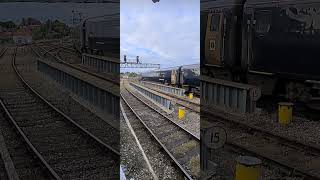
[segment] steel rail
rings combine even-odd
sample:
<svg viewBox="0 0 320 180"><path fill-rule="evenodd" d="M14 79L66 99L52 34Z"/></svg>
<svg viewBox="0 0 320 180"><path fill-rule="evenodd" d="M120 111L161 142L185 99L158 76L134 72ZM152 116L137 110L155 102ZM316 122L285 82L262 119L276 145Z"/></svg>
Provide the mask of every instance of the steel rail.
<svg viewBox="0 0 320 180"><path fill-rule="evenodd" d="M157 137L154 133L148 126L141 118L133 109L129 104L125 98L124 97L122 93L120 93L121 98L122 98L125 103L129 108L134 115L135 115L138 120L139 118L139 120L152 136L160 145L165 152L169 155L172 160L187 179L192 180L192 178L189 174L178 161L173 155L165 146Z"/></svg>
<svg viewBox="0 0 320 180"><path fill-rule="evenodd" d="M273 133L263 129L256 127L255 126L246 124L242 122L238 122L237 120L233 120L224 116L220 115L216 113L211 112L204 110L202 110L202 114L205 115L209 115L212 117L216 118L221 119L220 122L226 122L231 123L249 131L254 131L261 134L265 134L267 136L274 138L279 139L279 141L287 142L295 145L296 146L301 147L299 148L309 149L318 153L320 153L320 147L319 147L312 145L307 144L299 141L288 138L282 137L284 136L277 135Z"/></svg>
<svg viewBox="0 0 320 180"><path fill-rule="evenodd" d="M14 126L15 128L22 137L27 145L29 146L32 151L35 155L41 162L55 179L57 180L61 180L61 178L59 176L53 169L49 164L43 157L40 153L33 145L21 128L19 126L12 116L10 112L9 112L7 108L1 99L0 100L0 104L2 108L3 110L4 108L5 113L10 121ZM16 52L17 48L15 48L14 51L12 58L12 66L16 56Z"/></svg>
<svg viewBox="0 0 320 180"><path fill-rule="evenodd" d="M187 129L181 126L180 125L169 118L161 112L148 104L145 102L140 98L131 92L132 91L127 90L129 93L141 102L143 103L149 108L155 111L170 122L177 126L190 135L198 141L200 141L200 137L198 137L190 131Z"/></svg>
<svg viewBox="0 0 320 180"><path fill-rule="evenodd" d="M226 142L226 145L239 150L243 152L245 152L254 156L260 158L278 165L285 168L286 169L290 170L292 172L296 172L301 174L307 177L312 178L312 180L320 180L320 178L318 176L310 175L308 172L302 171L290 166L275 160L264 155L262 155L254 151L250 150L243 146L241 146L237 144L230 142Z"/></svg>
<svg viewBox="0 0 320 180"><path fill-rule="evenodd" d="M170 97L175 99L178 100L178 101L175 101L176 103L181 105L192 111L197 112L195 113L199 113L201 112L197 110L192 107L193 106L199 106L201 105L191 101L189 101L180 97L178 97L178 96L168 92L165 92L156 88L151 88L147 86L143 86L145 87L153 90L168 96L170 96ZM186 104L181 103L183 102L178 102L181 101L191 104L190 105Z"/></svg>
<svg viewBox="0 0 320 180"><path fill-rule="evenodd" d="M116 150L107 144L105 143L99 138L94 135L77 123L72 119L68 116L53 105L43 97L26 82L22 76L18 71L15 65L15 59L13 59L12 65L14 69L15 72L23 84L28 87L28 89L44 102L46 104L53 109L59 114L61 115L75 126L82 132L86 135L87 135L100 145L106 149L107 149L115 154L115 155L120 156L120 152Z"/></svg>
<svg viewBox="0 0 320 180"><path fill-rule="evenodd" d="M61 180L61 178L59 176L53 169L49 164L43 157L40 153L33 145L26 135L25 135L23 131L19 126L12 116L11 114L6 107L1 99L0 98L0 102L1 106L4 110L10 121L14 126L16 130L17 130L24 140L25 142L30 148L36 156L41 162L48 170L53 177L57 180Z"/></svg>
<svg viewBox="0 0 320 180"><path fill-rule="evenodd" d="M269 137L277 140L279 143L292 145L304 150L306 149L310 151L314 151L318 153L320 153L320 149L316 147L312 146L290 139L279 136L265 130L256 127L232 120L223 116L220 116L215 113L210 112L206 111L202 111L203 115L209 115L210 117L209 119L207 116L208 122L210 122L210 118L214 117L215 118L214 122L219 122L226 123L224 122L230 123L235 126L239 126L242 130L251 131L262 134L267 137ZM266 160L274 163L291 170L295 172L299 172L299 173L311 178L318 179L320 179L320 177L312 175L304 170L300 170L287 164L285 164L276 160L260 154L252 150L249 150L245 147L232 142L226 142L226 144L231 146L236 147L256 156L260 157Z"/></svg>
<svg viewBox="0 0 320 180"><path fill-rule="evenodd" d="M10 154L9 152L9 148L8 148L3 135L3 131L1 129L0 132L0 154L2 162L4 166L5 171L8 179L11 180L20 180L19 176L17 172L17 170L14 164ZM1 99L0 102L1 104ZM3 117L5 117L4 115Z"/></svg>
<svg viewBox="0 0 320 180"><path fill-rule="evenodd" d="M76 69L80 71L88 74L103 80L108 81L115 84L120 85L120 82L116 81L113 80L105 77L99 74L91 72L82 68L78 67L63 60L58 57L57 57L50 52L48 52L48 54L55 58L58 62L62 63L74 69ZM43 49L44 51L48 51L42 47L38 46L39 47ZM39 56L39 53L36 53L39 57L43 57L44 56ZM35 51L31 46L31 49L35 52Z"/></svg>
<svg viewBox="0 0 320 180"><path fill-rule="evenodd" d="M315 179L319 179L320 178L309 174L306 172L302 171L290 166L277 161L263 155L257 153L251 150L249 150L244 147L237 144L230 142L225 143L230 146L235 147L239 149L241 149L241 151L248 152L248 153L262 158L266 160L274 163L291 170L297 172L298 172L308 177L315 178ZM131 92L129 91L127 92L129 92L135 97L145 104L149 107L153 109L163 116L166 117L163 114L147 104L142 100ZM217 114L210 113L210 115L216 117L220 118L222 117L215 115ZM249 128L251 129L250 126Z"/></svg>

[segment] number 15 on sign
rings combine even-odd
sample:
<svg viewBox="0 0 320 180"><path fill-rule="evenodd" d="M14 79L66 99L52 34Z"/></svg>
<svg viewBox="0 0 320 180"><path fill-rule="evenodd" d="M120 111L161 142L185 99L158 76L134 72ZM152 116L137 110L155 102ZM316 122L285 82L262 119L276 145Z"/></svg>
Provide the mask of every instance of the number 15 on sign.
<svg viewBox="0 0 320 180"><path fill-rule="evenodd" d="M211 149L218 149L222 147L226 142L227 138L227 135L225 129L221 127L217 126L214 126L210 128L205 132L205 137L204 141L207 147Z"/></svg>

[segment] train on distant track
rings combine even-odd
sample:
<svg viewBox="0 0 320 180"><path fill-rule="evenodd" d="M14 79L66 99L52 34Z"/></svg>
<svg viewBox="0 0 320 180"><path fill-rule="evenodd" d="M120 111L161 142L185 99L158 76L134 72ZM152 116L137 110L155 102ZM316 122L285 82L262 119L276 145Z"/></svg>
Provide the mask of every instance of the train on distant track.
<svg viewBox="0 0 320 180"><path fill-rule="evenodd" d="M198 64L193 64L191 65L187 65L181 66L162 69L147 72L141 73L141 80L147 81L151 81L169 85L177 87L186 89L186 93L192 92L196 94L199 94L200 90L199 91L200 83L200 65Z"/></svg>
<svg viewBox="0 0 320 180"><path fill-rule="evenodd" d="M293 101L298 101L307 102L311 104L317 102L320 96L320 73L319 69L320 65L320 1L316 0L201 0L201 26L200 30L201 38L201 51L200 55L201 75L210 77L255 85L261 89L263 95L283 96Z"/></svg>
<svg viewBox="0 0 320 180"><path fill-rule="evenodd" d="M75 49L79 52L112 57L119 58L120 56L120 18L119 14L114 14L112 15L106 15L95 17L91 17L84 20L79 24L73 28L73 45Z"/></svg>

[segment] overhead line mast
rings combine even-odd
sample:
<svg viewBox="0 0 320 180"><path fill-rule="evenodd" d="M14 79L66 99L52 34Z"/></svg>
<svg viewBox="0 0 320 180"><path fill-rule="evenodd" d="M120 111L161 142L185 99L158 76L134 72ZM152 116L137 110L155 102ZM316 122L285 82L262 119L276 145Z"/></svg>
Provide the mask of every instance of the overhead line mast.
<svg viewBox="0 0 320 180"><path fill-rule="evenodd" d="M120 67L123 68L155 68L160 69L160 64L144 63L141 62L138 55L137 57L136 55L136 59L131 59L131 61L127 59L127 57L125 54L124 57L123 61L120 62Z"/></svg>

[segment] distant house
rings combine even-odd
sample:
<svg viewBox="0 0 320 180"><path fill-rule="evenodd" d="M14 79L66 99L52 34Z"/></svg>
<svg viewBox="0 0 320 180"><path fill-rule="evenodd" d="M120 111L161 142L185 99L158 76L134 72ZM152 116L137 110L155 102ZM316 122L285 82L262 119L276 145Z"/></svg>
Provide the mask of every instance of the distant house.
<svg viewBox="0 0 320 180"><path fill-rule="evenodd" d="M42 26L40 25L29 25L27 28L31 31L33 31L40 28Z"/></svg>
<svg viewBox="0 0 320 180"><path fill-rule="evenodd" d="M12 38L15 44L19 45L30 44L32 43L32 33L29 31L23 31L21 32L14 32Z"/></svg>
<svg viewBox="0 0 320 180"><path fill-rule="evenodd" d="M12 33L10 32L0 32L0 43L7 43L12 41Z"/></svg>

